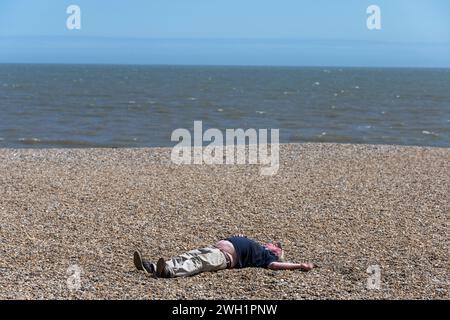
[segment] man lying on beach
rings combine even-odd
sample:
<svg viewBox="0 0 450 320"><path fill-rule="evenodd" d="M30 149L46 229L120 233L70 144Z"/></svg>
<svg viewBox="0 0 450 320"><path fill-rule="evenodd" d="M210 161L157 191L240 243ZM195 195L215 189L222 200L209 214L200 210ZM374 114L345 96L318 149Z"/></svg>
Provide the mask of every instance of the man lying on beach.
<svg viewBox="0 0 450 320"><path fill-rule="evenodd" d="M134 264L137 269L156 277L167 278L192 276L204 272L209 272L235 268L257 267L275 270L296 270L309 271L318 266L312 263L304 263L300 264L294 263L284 262L284 252L280 243L269 243L262 245L242 235L237 235L218 241L215 245L200 249L196 249L166 261L162 258L158 259L157 264L143 258L138 250L134 254Z"/></svg>

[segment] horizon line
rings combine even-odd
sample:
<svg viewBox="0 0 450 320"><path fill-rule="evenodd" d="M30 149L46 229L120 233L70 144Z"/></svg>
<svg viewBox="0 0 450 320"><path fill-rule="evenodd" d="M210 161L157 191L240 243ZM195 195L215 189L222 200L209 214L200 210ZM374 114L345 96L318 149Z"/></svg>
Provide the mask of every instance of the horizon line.
<svg viewBox="0 0 450 320"><path fill-rule="evenodd" d="M434 70L450 70L450 67L438 67L416 66L370 66L346 65L348 66L340 65L287 65L263 64L259 65L229 64L179 64L151 63L147 64L143 63L73 63L45 62L4 62L0 61L0 66L9 65L19 65L62 66L113 66L158 67L216 67L221 68L225 67L234 68L309 68L349 69L411 69Z"/></svg>

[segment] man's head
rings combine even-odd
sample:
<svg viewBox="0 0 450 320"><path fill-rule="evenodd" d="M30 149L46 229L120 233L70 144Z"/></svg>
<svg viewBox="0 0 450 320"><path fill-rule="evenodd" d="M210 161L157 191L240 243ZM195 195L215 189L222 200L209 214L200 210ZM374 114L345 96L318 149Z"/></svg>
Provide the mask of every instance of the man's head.
<svg viewBox="0 0 450 320"><path fill-rule="evenodd" d="M280 244L279 242L275 243L270 242L266 244L263 246L267 249L277 257L280 262L284 261L284 250L282 250L281 242Z"/></svg>

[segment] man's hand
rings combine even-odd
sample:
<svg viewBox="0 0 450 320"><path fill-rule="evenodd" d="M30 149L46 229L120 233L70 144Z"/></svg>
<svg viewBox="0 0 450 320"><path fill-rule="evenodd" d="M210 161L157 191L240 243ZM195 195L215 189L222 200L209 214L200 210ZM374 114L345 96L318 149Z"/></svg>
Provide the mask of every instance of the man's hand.
<svg viewBox="0 0 450 320"><path fill-rule="evenodd" d="M318 267L316 264L312 263L304 263L300 264L283 262L274 262L270 264L269 264L268 268L272 270L301 270L306 272Z"/></svg>

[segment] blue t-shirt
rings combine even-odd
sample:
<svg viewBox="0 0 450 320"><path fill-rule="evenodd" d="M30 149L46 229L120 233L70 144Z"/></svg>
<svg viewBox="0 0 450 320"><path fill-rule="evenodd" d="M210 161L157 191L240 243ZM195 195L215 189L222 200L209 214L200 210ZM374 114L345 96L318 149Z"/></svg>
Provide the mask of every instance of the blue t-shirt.
<svg viewBox="0 0 450 320"><path fill-rule="evenodd" d="M260 267L267 268L269 264L278 260L276 256L271 252L263 246L252 240L244 237L232 237L225 239L232 243L235 249L238 259L236 266L237 268L254 267Z"/></svg>

